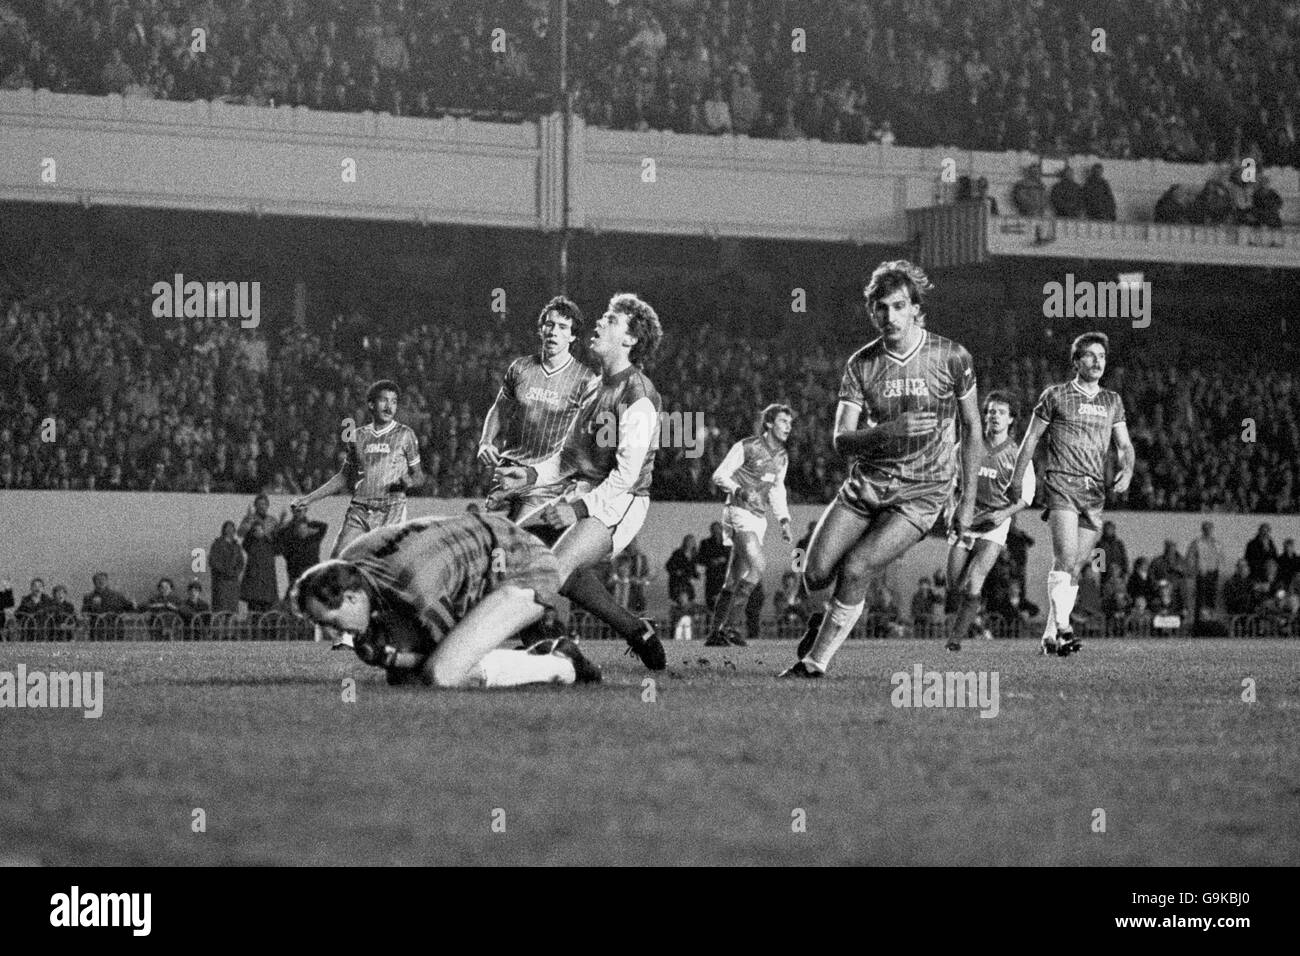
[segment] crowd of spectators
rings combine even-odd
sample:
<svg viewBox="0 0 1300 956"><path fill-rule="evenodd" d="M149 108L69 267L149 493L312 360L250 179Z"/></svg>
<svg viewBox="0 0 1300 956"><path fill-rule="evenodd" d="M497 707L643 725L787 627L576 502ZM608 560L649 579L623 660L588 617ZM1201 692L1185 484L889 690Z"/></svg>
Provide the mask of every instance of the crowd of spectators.
<svg viewBox="0 0 1300 956"><path fill-rule="evenodd" d="M875 142L1199 162L1256 154L1268 165L1300 165L1299 11L1286 0L1148 0L1123 6L987 0L826 0L774 4L760 0L596 0L570 4L569 62L575 106L590 124L612 128L857 143ZM390 0L349 3L342 0L42 0L24 4L0 2L0 88L137 96L434 117L456 111L525 116L554 108L559 48L548 0L488 0L470 5ZM203 50L196 50L195 28L206 30Z"/></svg>
<svg viewBox="0 0 1300 956"><path fill-rule="evenodd" d="M88 301L69 286L23 297L0 295L0 488L301 494L320 485L341 466L343 427L365 421L364 390L375 378L394 378L404 386L397 416L416 431L427 481L415 494L472 498L485 496L490 475L474 457L483 416L511 359L534 348L529 328L475 330L468 321L421 321L391 330L359 314L272 330L241 330L237 322L191 318L156 331L144 300L126 293ZM1300 384L1286 367L1266 375L1250 372L1226 350L1177 363L1129 349L1108 368L1106 385L1123 395L1137 457L1134 478L1123 505L1130 509L1288 513L1300 511L1296 471L1300 456ZM846 348L805 336L797 345L724 332L704 315L674 315L651 372L667 410L703 416L704 428L695 447L660 448L651 492L657 500L714 500L711 475L733 442L754 432L756 411L773 400L789 403L796 411L787 481L791 502L816 504L832 498L845 468L831 448L831 427ZM1008 361L976 352L977 375L983 389L1001 387L1020 397L1023 415L1043 388L1070 375L1057 347Z"/></svg>

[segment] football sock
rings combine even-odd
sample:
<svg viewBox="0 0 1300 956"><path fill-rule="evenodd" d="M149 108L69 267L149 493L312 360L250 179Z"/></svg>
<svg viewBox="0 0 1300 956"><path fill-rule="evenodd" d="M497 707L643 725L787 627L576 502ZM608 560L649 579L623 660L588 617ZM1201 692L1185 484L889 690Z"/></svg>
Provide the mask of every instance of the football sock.
<svg viewBox="0 0 1300 956"><path fill-rule="evenodd" d="M645 630L643 623L635 614L618 604L591 568L582 568L572 574L559 591L563 596L575 602L607 624L621 637L629 641L637 641Z"/></svg>
<svg viewBox="0 0 1300 956"><path fill-rule="evenodd" d="M739 627L740 621L732 620L738 617L743 621L750 595L754 587L754 583L742 578L735 586L731 595L731 601L725 617L721 619L720 629L725 629L734 626Z"/></svg>
<svg viewBox="0 0 1300 956"><path fill-rule="evenodd" d="M1048 587L1050 600L1057 632L1070 630L1069 615L1073 608L1078 588L1071 585L1069 572L1053 571L1048 574Z"/></svg>
<svg viewBox="0 0 1300 956"><path fill-rule="evenodd" d="M1056 609L1062 583L1068 587L1069 577L1066 572L1049 571L1047 578L1047 602L1046 623L1043 637L1055 637L1057 630L1057 613Z"/></svg>
<svg viewBox="0 0 1300 956"><path fill-rule="evenodd" d="M710 635L721 633L725 627L730 615L733 602L733 588L725 586L719 593L714 606L710 630Z"/></svg>
<svg viewBox="0 0 1300 956"><path fill-rule="evenodd" d="M471 670L468 683L490 688L498 688L540 683L573 684L576 678L573 662L565 657L553 654L531 654L521 650L496 649L490 652Z"/></svg>
<svg viewBox="0 0 1300 956"><path fill-rule="evenodd" d="M960 642L966 638L980 607L980 597L963 592L958 602L957 614L950 631L949 640Z"/></svg>
<svg viewBox="0 0 1300 956"><path fill-rule="evenodd" d="M836 599L831 599L820 629L809 654L804 660L805 664L818 671L825 672L831 659L850 634L853 627L861 615L866 601L851 606L845 605Z"/></svg>

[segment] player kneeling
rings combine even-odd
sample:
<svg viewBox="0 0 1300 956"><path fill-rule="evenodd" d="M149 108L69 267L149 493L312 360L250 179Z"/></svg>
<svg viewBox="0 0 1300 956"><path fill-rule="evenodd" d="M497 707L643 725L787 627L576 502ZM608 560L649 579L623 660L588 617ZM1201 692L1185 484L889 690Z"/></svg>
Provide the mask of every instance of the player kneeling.
<svg viewBox="0 0 1300 956"><path fill-rule="evenodd" d="M597 682L602 675L570 639L541 642L526 651L499 649L501 642L539 620L556 603L559 586L555 558L542 542L500 515L464 515L423 518L369 532L349 544L338 557L309 568L294 586L291 599L296 609L332 636L350 635L356 652L365 663L386 668L390 684L417 682L440 687L509 687L540 683Z"/></svg>

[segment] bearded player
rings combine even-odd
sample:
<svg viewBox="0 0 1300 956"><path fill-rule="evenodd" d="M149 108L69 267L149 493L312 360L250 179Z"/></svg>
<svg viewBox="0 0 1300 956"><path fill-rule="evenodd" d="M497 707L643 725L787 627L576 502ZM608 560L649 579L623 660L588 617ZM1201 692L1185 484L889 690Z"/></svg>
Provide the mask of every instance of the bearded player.
<svg viewBox="0 0 1300 956"><path fill-rule="evenodd" d="M712 475L714 483L728 494L723 514L724 534L732 548L726 579L715 606L713 631L705 642L706 646L746 645L739 632L751 591L761 581L765 568L763 546L769 505L779 521L783 540L792 541L785 486L788 459L786 445L791 431L794 414L789 406L773 404L762 410L762 433L735 443Z"/></svg>
<svg viewBox="0 0 1300 956"><path fill-rule="evenodd" d="M849 358L841 384L833 442L836 452L851 460L849 476L821 518L810 540L804 566L805 585L811 592L835 584L824 614L814 616L798 649L796 663L781 673L782 677L820 678L860 617L870 580L930 532L951 498L960 455L963 490L950 526L959 535L970 526L974 515L979 462L983 454L974 369L967 349L926 329L922 299L932 286L922 270L903 259L878 265L865 290L866 307L882 334ZM958 444L958 421L967 439Z"/></svg>
<svg viewBox="0 0 1300 956"><path fill-rule="evenodd" d="M984 399L984 455L979 465L975 515L968 531L949 535L948 576L951 600L949 611L956 613L946 645L949 651L960 651L962 641L971 629L979 610L982 590L985 580L1005 545L1013 517L1032 502L1035 489L1035 478L1032 463L1026 468L1021 498L1012 500L1007 493L1017 458L1017 446L1011 428L1016 416L1013 400L1006 392L992 391Z"/></svg>
<svg viewBox="0 0 1300 956"><path fill-rule="evenodd" d="M378 529L354 540L338 557L309 568L295 584L289 598L297 611L335 638L347 637L363 662L386 669L390 684L419 683L445 688L481 687L496 688L542 683L599 682L601 673L568 638L537 643L527 651L499 649L502 640L542 618L546 608L555 607L559 585L555 558L542 542L499 515L428 517Z"/></svg>
<svg viewBox="0 0 1300 956"><path fill-rule="evenodd" d="M1021 497L1021 486L1042 436L1047 435L1047 449L1042 481L1044 505L1053 543L1053 564L1047 580L1048 618L1039 653L1065 657L1083 647L1073 634L1070 619L1077 593L1081 567L1091 554L1101 530L1106 491L1105 477L1106 461L1112 439L1116 445L1120 468L1109 489L1119 496L1128 490L1136 458L1127 428L1122 400L1118 393L1100 386L1108 355L1108 337L1102 332L1089 332L1076 337L1070 350L1076 376L1066 383L1048 386L1040 397L1019 450L1008 493L1014 500Z"/></svg>
<svg viewBox="0 0 1300 956"><path fill-rule="evenodd" d="M291 508L297 513L319 500L347 489L352 489L352 498L331 553L336 558L351 541L371 530L405 521L407 515L406 490L421 487L425 479L420 464L420 453L415 433L410 427L396 421L399 387L392 380L380 380L371 385L366 394L370 420L346 442L346 460L342 468L319 488L292 501Z"/></svg>
<svg viewBox="0 0 1300 956"><path fill-rule="evenodd" d="M663 335L655 309L635 295L624 293L614 295L589 340L589 351L600 364L600 381L594 394L582 408L559 457L535 467L500 469L505 490L544 488L552 497L546 506L520 519L520 526L535 529L539 535L559 535L553 547L562 584L561 593L609 625L651 671L666 667L665 651L652 622L640 619L613 600L593 566L620 553L637 534L646 518L659 429L660 396L641 366L653 356Z"/></svg>
<svg viewBox="0 0 1300 956"><path fill-rule="evenodd" d="M560 453L577 413L596 385L596 376L571 353L572 345L582 330L583 316L577 305L565 296L556 296L544 305L538 317L537 330L541 345L541 353L523 356L510 363L502 387L486 417L478 449L478 461L495 469L517 466L535 466ZM540 507L549 499L535 488L512 494L503 490L497 472L485 505L486 511L505 513L513 520Z"/></svg>

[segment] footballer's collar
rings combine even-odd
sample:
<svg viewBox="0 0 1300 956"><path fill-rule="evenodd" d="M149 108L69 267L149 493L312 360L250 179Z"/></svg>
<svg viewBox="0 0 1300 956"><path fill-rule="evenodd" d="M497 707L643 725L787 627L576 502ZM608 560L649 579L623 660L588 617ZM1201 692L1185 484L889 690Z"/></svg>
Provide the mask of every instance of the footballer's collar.
<svg viewBox="0 0 1300 956"><path fill-rule="evenodd" d="M921 334L916 343L906 354L901 355L892 351L885 342L884 338L881 339L884 352L887 357L898 364L904 364L914 357L927 341L928 337L928 330L922 327Z"/></svg>
<svg viewBox="0 0 1300 956"><path fill-rule="evenodd" d="M553 370L547 368L544 356L539 356L539 364L545 376L549 377L553 375L558 374L568 368L574 358L571 352L567 356L566 361Z"/></svg>
<svg viewBox="0 0 1300 956"><path fill-rule="evenodd" d="M1084 389L1076 376L1070 380L1069 385L1081 394L1090 399L1096 398L1101 391L1101 387L1099 383L1096 385L1095 390L1091 393Z"/></svg>
<svg viewBox="0 0 1300 956"><path fill-rule="evenodd" d="M389 424L382 429L376 428L374 422L370 423L370 427L373 435L376 437L381 437L387 433L398 424L397 420L394 418Z"/></svg>

